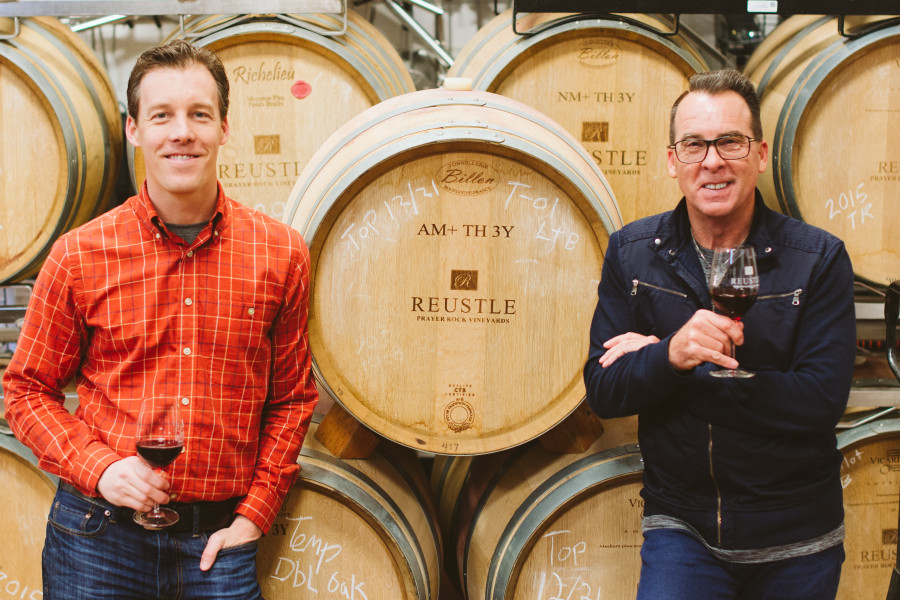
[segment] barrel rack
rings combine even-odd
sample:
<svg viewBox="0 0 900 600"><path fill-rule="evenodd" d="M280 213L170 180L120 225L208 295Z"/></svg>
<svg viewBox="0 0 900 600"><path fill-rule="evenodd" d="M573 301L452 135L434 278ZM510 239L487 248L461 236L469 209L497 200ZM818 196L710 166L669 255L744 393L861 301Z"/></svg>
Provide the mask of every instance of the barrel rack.
<svg viewBox="0 0 900 600"><path fill-rule="evenodd" d="M341 0L155 0L148 2L128 0L0 0L0 16L7 17L50 16L99 16L117 14L140 15L192 15L230 13L340 13L347 9Z"/></svg>
<svg viewBox="0 0 900 600"><path fill-rule="evenodd" d="M874 365L874 369L857 370L850 393L848 405L858 407L900 407L900 386L888 366L884 349L871 350L869 363ZM885 340L885 308L883 296L879 293L875 293L864 299L858 298L855 304L857 321L857 339L878 340Z"/></svg>
<svg viewBox="0 0 900 600"><path fill-rule="evenodd" d="M124 20L134 16L147 16L170 15L180 17L183 30L185 16L192 15L233 14L273 14L283 16L294 14L342 14L344 27L339 30L323 30L307 25L303 26L327 37L345 34L348 21L349 0L155 0L148 2L137 0L0 0L0 17L13 17L52 16L63 17L76 16L83 17L96 16L96 19L80 23L72 31L78 31ZM433 36L394 0L382 0L385 5L415 34L424 42L445 66L451 66L453 61L438 39ZM409 4L418 6L435 15L441 16L445 13L441 7L427 0L406 0ZM18 23L16 30L10 37L18 35Z"/></svg>
<svg viewBox="0 0 900 600"><path fill-rule="evenodd" d="M876 14L893 14L897 12L897 0L513 0L513 10L520 12L568 12L591 13L621 12L640 13L711 14L766 13L775 14L836 14L853 15Z"/></svg>
<svg viewBox="0 0 900 600"><path fill-rule="evenodd" d="M654 13L675 14L674 29L669 35L677 35L680 25L680 16L684 14L719 14L723 15L756 14L788 15L805 14L838 15L838 33L847 37L856 37L844 32L844 17L851 15L892 15L898 12L896 0L512 0L512 30L519 35L529 35L529 31L517 31L516 26L518 13L538 12L603 14L614 13Z"/></svg>

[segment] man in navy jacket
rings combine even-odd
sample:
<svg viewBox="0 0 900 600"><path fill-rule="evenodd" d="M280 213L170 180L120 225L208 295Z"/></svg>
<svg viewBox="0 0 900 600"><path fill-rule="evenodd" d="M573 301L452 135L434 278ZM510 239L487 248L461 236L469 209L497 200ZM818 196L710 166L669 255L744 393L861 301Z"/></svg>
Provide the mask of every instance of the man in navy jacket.
<svg viewBox="0 0 900 600"><path fill-rule="evenodd" d="M603 419L639 414L639 440L645 463L642 494L645 504L639 600L760 599L822 600L835 597L844 556L842 490L839 475L841 456L836 446L835 427L847 404L855 352L855 324L852 265L842 242L831 234L768 209L755 186L769 159L768 145L762 138L758 99L751 83L737 71L725 70L695 75L672 109L668 169L685 195L674 210L629 224L611 236L604 264L584 375L589 404ZM707 281L713 248L750 244L756 249L760 285L758 299L740 322L713 311ZM744 380L710 377L710 370L739 366L756 376ZM736 360L729 355L732 343L736 346Z"/></svg>

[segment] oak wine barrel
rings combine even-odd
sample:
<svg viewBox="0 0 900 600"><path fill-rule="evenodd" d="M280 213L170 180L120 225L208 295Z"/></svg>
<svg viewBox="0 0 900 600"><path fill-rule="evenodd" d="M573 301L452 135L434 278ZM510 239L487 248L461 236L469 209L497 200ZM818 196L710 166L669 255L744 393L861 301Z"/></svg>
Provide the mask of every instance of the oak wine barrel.
<svg viewBox="0 0 900 600"><path fill-rule="evenodd" d="M0 42L0 215L0 283L17 281L35 275L57 236L112 207L123 142L119 107L109 78L91 49L55 17L19 18L19 34ZM12 19L0 19L0 33L12 35L14 30Z"/></svg>
<svg viewBox="0 0 900 600"><path fill-rule="evenodd" d="M57 486L57 479L38 468L36 459L31 451L9 434L0 432L0 513L3 517L0 523L0 546L5 549L0 555L0 574L4 575L0 583L0 596L14 598L38 599L43 596L41 559L48 516Z"/></svg>
<svg viewBox="0 0 900 600"><path fill-rule="evenodd" d="M512 600L522 598L635 598L640 569L641 523L644 502L640 498L642 463L637 444L637 418L633 417L604 421L605 431L586 452L578 454L551 454L536 443L489 455L474 457L453 456L436 459L430 482L439 503L439 517L445 541L446 567L451 577L455 577L464 598L471 600Z"/></svg>
<svg viewBox="0 0 900 600"><path fill-rule="evenodd" d="M844 456L841 471L844 499L846 536L844 544L846 555L837 596L838 600L883 600L886 596L897 558L898 508L900 499L900 419L885 419L838 433L838 445Z"/></svg>
<svg viewBox="0 0 900 600"><path fill-rule="evenodd" d="M671 32L671 24L664 17L651 15L585 16L533 13L518 18L516 29L532 33L526 36L513 33L511 9L485 24L463 48L447 76L472 78L474 89L484 90L522 101L554 119L581 142L604 173L615 193L625 222L673 208L681 194L666 168L670 108L675 99L687 88L689 77L725 62L724 56L713 65L709 54L702 54L685 28L671 37L658 32Z"/></svg>
<svg viewBox="0 0 900 600"><path fill-rule="evenodd" d="M449 454L479 454L515 446L546 432L573 411L584 397L582 371L603 257L609 234L622 225L615 201L602 174L578 142L544 115L514 100L484 92L437 90L418 91L380 103L347 123L314 156L292 190L286 221L303 234L311 251L310 342L318 381L354 417L381 436L417 450Z"/></svg>
<svg viewBox="0 0 900 600"><path fill-rule="evenodd" d="M897 19L885 21L883 16L867 16L855 22L858 37L840 37L836 17L806 15L790 17L775 29L772 43L763 42L757 50L759 58L748 62L747 74L758 87L765 138L770 142L769 166L759 185L769 204L779 210L836 234L845 242L858 279L883 287L900 277L900 246L896 236L900 215L893 205L900 194L900 144L896 136L900 87L893 83L900 80L900 28ZM880 28L871 28L880 20Z"/></svg>
<svg viewBox="0 0 900 600"><path fill-rule="evenodd" d="M215 51L225 65L231 88L228 119L232 127L229 141L219 150L218 175L228 195L279 220L283 218L288 195L309 158L330 135L352 117L383 100L415 90L412 78L402 60L390 43L374 26L353 11L349 11L346 34L332 36L323 34L340 32L342 24L338 15L218 15L196 18L171 37L183 37L195 44ZM145 177L143 159L139 149L130 149L134 185L139 188Z"/></svg>
<svg viewBox="0 0 900 600"><path fill-rule="evenodd" d="M269 534L261 540L257 562L259 581L265 597L271 600L303 599L317 596L313 590L330 598L365 598L369 600L437 600L441 576L441 543L433 504L423 467L413 451L385 442L380 444L378 453L365 460L338 460L316 441L314 422L306 438L299 460L302 470Z"/></svg>

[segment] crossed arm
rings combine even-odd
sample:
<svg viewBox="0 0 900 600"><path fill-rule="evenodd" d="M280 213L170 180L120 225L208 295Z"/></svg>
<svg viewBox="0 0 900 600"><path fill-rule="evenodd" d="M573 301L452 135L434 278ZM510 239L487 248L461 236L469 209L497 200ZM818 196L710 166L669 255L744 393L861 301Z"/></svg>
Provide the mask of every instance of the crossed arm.
<svg viewBox="0 0 900 600"><path fill-rule="evenodd" d="M672 338L669 345L668 356L670 364L678 371L688 371L704 362L711 362L726 368L737 368L738 362L730 356L730 344L739 345L743 343L743 324L708 310L700 309L692 317ZM599 359L599 364L605 369L625 354L638 350L649 344L658 343L660 339L653 335L647 336L633 332L628 332L609 339L602 346L607 350Z"/></svg>

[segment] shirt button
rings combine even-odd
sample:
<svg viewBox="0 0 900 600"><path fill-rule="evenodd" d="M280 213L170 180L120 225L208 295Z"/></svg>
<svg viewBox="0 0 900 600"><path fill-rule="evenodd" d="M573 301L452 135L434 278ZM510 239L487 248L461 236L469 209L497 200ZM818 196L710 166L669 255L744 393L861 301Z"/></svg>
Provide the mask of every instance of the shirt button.
<svg viewBox="0 0 900 600"><path fill-rule="evenodd" d="M161 235L158 231L155 235L156 239L161 239Z"/></svg>
<svg viewBox="0 0 900 600"><path fill-rule="evenodd" d="M670 249L668 252L670 256L675 256L676 252L674 250Z"/></svg>
<svg viewBox="0 0 900 600"><path fill-rule="evenodd" d="M765 253L770 253L772 250L772 248L770 247L766 247L765 249Z"/></svg>
<svg viewBox="0 0 900 600"><path fill-rule="evenodd" d="M660 238L656 238L654 241L654 244L657 245L661 244L661 240Z"/></svg>
<svg viewBox="0 0 900 600"><path fill-rule="evenodd" d="M249 308L247 312L248 312L248 314L252 316L253 315L255 314L255 308Z"/></svg>
<svg viewBox="0 0 900 600"><path fill-rule="evenodd" d="M186 253L187 257L192 257L193 255L193 251L189 251Z"/></svg>
<svg viewBox="0 0 900 600"><path fill-rule="evenodd" d="M191 349L188 347L187 347L183 349L183 354L186 355L190 355L191 353Z"/></svg>
<svg viewBox="0 0 900 600"><path fill-rule="evenodd" d="M186 298L184 301L185 305L190 306L194 303L193 302L191 298Z"/></svg>
<svg viewBox="0 0 900 600"><path fill-rule="evenodd" d="M171 493L170 495L170 499L174 501L175 500L177 499L177 494L175 493Z"/></svg>
<svg viewBox="0 0 900 600"><path fill-rule="evenodd" d="M187 406L190 402L189 398L185 397L184 396L181 400L182 405Z"/></svg>

